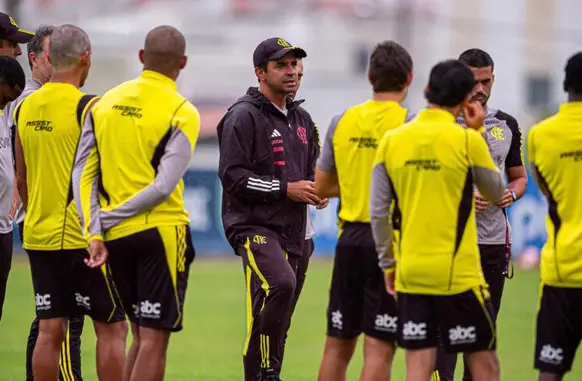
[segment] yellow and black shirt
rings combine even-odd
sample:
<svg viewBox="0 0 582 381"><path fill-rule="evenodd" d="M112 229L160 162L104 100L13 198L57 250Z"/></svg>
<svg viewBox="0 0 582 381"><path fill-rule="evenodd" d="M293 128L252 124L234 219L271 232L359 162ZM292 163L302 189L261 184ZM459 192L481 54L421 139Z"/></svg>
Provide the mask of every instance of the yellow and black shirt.
<svg viewBox="0 0 582 381"><path fill-rule="evenodd" d="M558 113L534 126L530 129L527 140L527 152L533 175L541 189L546 192L549 205L549 211L546 221L548 237L541 254L541 279L544 284L555 287L582 287L582 175L582 106L582 102L570 102L562 105Z"/></svg>
<svg viewBox="0 0 582 381"><path fill-rule="evenodd" d="M420 112L414 120L386 134L380 144L374 165L370 206L373 233L381 265L391 259L396 251L396 288L397 292L434 295L454 295L485 284L479 256L473 197L474 181L487 199L498 200L504 192L504 181L490 155L486 142L478 132L458 125L451 113L440 109L428 109ZM400 238L396 250L392 246L392 235L391 214L399 222ZM389 206L394 203L392 214Z"/></svg>
<svg viewBox="0 0 582 381"><path fill-rule="evenodd" d="M33 250L63 250L84 248L88 245L82 236L77 209L74 203L71 180L75 154L81 131L82 121L87 110L96 98L85 94L73 85L65 83L49 82L23 100L15 109L14 120L18 135L21 142L25 160L28 197L27 213L24 222L24 237L23 248Z"/></svg>
<svg viewBox="0 0 582 381"><path fill-rule="evenodd" d="M195 147L200 128L200 118L197 109L186 99L177 92L177 86L173 80L157 72L144 70L138 78L124 83L108 91L88 115L82 134L74 169L75 199L81 212L85 237L90 240L96 238L112 240L155 227L190 224L189 217L184 205L183 194L184 185L182 178L188 167Z"/></svg>
<svg viewBox="0 0 582 381"><path fill-rule="evenodd" d="M340 208L338 216L341 222L370 222L369 207L369 197L373 163L379 142L386 132L403 124L407 116L407 110L397 102L368 100L368 101L350 108L341 115L334 118L327 132L324 146L317 166L325 172L337 174L340 190Z"/></svg>

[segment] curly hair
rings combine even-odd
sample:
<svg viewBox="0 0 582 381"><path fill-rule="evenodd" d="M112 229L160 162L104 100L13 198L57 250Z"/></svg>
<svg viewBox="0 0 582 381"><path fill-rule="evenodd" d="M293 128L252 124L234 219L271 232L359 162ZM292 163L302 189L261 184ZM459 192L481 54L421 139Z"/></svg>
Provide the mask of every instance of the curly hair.
<svg viewBox="0 0 582 381"><path fill-rule="evenodd" d="M398 92L403 90L413 69L413 64L412 59L407 50L397 43L393 41L384 41L376 46L370 58L368 73L369 80L373 87L374 92Z"/></svg>

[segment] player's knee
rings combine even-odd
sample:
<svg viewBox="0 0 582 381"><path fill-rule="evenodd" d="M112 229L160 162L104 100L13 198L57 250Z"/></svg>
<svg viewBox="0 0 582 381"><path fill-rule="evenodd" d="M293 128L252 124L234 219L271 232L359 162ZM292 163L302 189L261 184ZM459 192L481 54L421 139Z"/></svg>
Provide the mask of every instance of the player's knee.
<svg viewBox="0 0 582 381"><path fill-rule="evenodd" d="M327 337L324 352L324 356L337 359L339 361L344 363L348 363L351 359L353 355L357 342L357 338L347 339L343 339L331 337Z"/></svg>
<svg viewBox="0 0 582 381"><path fill-rule="evenodd" d="M60 346L65 338L66 327L66 323L65 319L57 318L53 319L43 319L39 321L39 337L48 342L52 343L56 346Z"/></svg>
<svg viewBox="0 0 582 381"><path fill-rule="evenodd" d="M95 322L96 335L98 340L113 341L121 341L125 342L127 337L128 329L127 323L124 320L119 322L111 323L105 323Z"/></svg>
<svg viewBox="0 0 582 381"><path fill-rule="evenodd" d="M289 299L293 298L295 293L296 285L296 278L294 273L290 272L291 273L285 273L285 275L279 277L273 286L273 292L281 296L289 297Z"/></svg>

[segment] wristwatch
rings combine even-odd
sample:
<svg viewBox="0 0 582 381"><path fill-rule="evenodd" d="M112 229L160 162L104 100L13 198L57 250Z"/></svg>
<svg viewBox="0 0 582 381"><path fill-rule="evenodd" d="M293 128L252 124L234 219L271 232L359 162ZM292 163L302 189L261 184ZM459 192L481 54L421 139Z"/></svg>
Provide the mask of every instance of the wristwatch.
<svg viewBox="0 0 582 381"><path fill-rule="evenodd" d="M512 197L513 202L517 201L517 199L516 195L514 191L510 191L510 193Z"/></svg>

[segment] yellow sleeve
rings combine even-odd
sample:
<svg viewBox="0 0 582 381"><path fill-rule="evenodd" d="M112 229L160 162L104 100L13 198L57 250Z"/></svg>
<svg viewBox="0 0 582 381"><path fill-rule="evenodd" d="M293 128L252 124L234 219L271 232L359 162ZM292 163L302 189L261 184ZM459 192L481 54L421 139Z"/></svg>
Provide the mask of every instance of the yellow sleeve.
<svg viewBox="0 0 582 381"><path fill-rule="evenodd" d="M493 161L486 142L483 136L476 131L471 129L467 129L467 148L470 165L472 167L477 167L487 169L498 172L498 168Z"/></svg>
<svg viewBox="0 0 582 381"><path fill-rule="evenodd" d="M184 105L177 111L172 123L187 137L190 143L192 152L194 152L196 147L197 142L200 130L200 115L196 107L189 102L185 101Z"/></svg>
<svg viewBox="0 0 582 381"><path fill-rule="evenodd" d="M533 126L529 131L527 135L526 141L527 151L527 160L530 165L531 166L535 165L536 157L534 138L536 128Z"/></svg>

